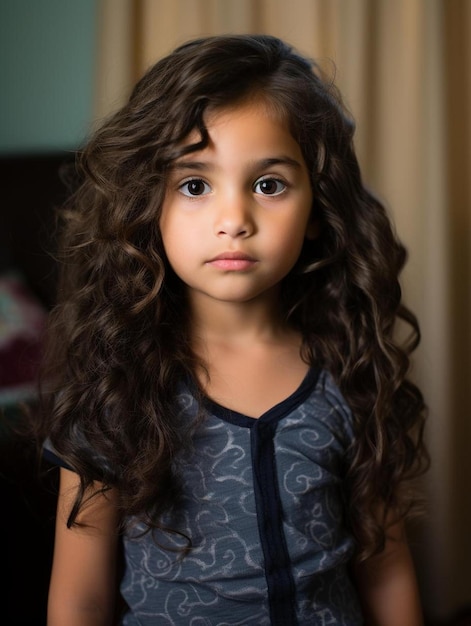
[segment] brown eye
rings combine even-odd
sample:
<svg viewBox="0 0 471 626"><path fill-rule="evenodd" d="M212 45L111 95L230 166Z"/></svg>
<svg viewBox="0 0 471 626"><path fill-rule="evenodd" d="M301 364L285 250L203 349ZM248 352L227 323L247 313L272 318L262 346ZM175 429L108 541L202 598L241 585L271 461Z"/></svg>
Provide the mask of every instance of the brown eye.
<svg viewBox="0 0 471 626"><path fill-rule="evenodd" d="M264 178L256 182L254 188L255 193L258 193L264 195L278 195L282 193L286 188L286 184L280 180L273 178Z"/></svg>
<svg viewBox="0 0 471 626"><path fill-rule="evenodd" d="M180 185L179 189L182 194L190 197L195 196L199 196L204 195L210 192L210 188L208 184L204 180L200 179L192 179L186 181Z"/></svg>

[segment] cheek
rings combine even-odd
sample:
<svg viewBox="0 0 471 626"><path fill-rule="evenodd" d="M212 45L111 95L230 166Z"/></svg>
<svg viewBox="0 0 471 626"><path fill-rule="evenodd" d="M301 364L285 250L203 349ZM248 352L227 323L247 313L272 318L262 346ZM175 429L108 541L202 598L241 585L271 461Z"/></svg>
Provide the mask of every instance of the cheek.
<svg viewBox="0 0 471 626"><path fill-rule="evenodd" d="M297 228L291 228L287 225L283 230L279 230L276 234L274 232L267 242L265 250L268 258L270 258L276 272L286 275L294 266L299 258L304 241L304 237L302 231Z"/></svg>
<svg viewBox="0 0 471 626"><path fill-rule="evenodd" d="M174 266L174 259L178 257L179 250L181 246L181 237L178 237L178 224L176 224L174 220L163 214L159 224L162 241L164 250L171 265Z"/></svg>
<svg viewBox="0 0 471 626"><path fill-rule="evenodd" d="M290 266L290 270L298 260L307 236L308 224L308 216L301 215L297 221L286 224L280 232L280 239L278 240L279 250L282 250L285 258L286 265Z"/></svg>
<svg viewBox="0 0 471 626"><path fill-rule="evenodd" d="M187 230L179 217L177 212L171 210L165 211L164 209L159 225L164 247L167 252L173 249L178 249L179 246L183 247L184 243L183 243Z"/></svg>
<svg viewBox="0 0 471 626"><path fill-rule="evenodd" d="M178 219L176 216L163 216L160 222L160 228L163 245L164 250L170 265L176 274L185 282L191 274L193 267L198 258L198 242L200 239L194 227L183 220Z"/></svg>
<svg viewBox="0 0 471 626"><path fill-rule="evenodd" d="M307 234L308 226L308 216L303 213L301 213L296 220L289 220L282 224L278 229L280 241L285 248L290 247L294 249L298 249L302 246Z"/></svg>

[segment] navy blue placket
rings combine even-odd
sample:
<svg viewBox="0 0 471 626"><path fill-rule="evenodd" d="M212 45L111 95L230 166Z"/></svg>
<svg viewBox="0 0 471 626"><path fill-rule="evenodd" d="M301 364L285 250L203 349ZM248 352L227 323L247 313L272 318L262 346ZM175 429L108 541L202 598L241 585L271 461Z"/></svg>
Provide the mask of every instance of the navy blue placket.
<svg viewBox="0 0 471 626"><path fill-rule="evenodd" d="M275 626L298 626L295 607L295 586L291 571L291 565L284 535L282 508L279 491L274 448L274 437L278 421L273 419L268 421L260 420L254 423L251 432L251 440L255 498L257 510L259 531L265 564L265 573L268 590L271 624Z"/></svg>

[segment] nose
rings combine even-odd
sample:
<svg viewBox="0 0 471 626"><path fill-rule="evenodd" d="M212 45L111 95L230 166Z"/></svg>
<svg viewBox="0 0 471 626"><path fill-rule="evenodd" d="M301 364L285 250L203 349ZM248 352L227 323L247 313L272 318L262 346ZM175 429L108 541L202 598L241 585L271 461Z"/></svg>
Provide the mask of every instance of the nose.
<svg viewBox="0 0 471 626"><path fill-rule="evenodd" d="M245 238L250 236L254 233L255 227L251 205L251 199L244 194L240 193L228 194L223 198L220 199L221 203L215 223L215 231L218 236L227 236L231 238Z"/></svg>

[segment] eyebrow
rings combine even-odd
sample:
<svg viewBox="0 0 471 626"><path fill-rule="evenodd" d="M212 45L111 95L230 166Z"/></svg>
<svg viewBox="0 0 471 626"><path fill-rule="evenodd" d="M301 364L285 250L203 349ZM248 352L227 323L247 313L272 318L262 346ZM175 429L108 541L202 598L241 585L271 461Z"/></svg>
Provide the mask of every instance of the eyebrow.
<svg viewBox="0 0 471 626"><path fill-rule="evenodd" d="M251 166L255 169L265 169L277 165L284 165L297 170L301 168L301 163L295 159L285 155L280 155L280 156L264 158L257 161L252 161ZM171 169L176 171L187 170L189 169L199 171L209 170L213 169L213 165L209 162L203 161L177 160L171 165Z"/></svg>

